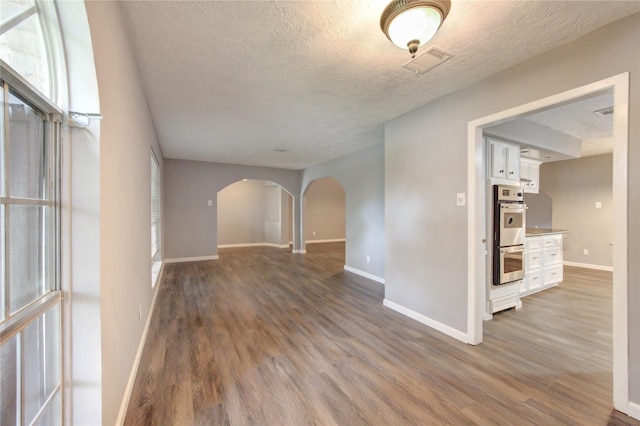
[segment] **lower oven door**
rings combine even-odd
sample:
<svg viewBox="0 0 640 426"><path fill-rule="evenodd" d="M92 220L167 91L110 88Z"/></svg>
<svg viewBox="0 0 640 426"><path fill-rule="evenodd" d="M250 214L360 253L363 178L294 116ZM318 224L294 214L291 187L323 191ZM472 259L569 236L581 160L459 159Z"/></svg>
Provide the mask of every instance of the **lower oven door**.
<svg viewBox="0 0 640 426"><path fill-rule="evenodd" d="M497 285L504 284L523 279L525 266L524 255L525 250L523 245L517 245L519 246L505 247L499 247L496 251L496 259L494 273L494 284Z"/></svg>

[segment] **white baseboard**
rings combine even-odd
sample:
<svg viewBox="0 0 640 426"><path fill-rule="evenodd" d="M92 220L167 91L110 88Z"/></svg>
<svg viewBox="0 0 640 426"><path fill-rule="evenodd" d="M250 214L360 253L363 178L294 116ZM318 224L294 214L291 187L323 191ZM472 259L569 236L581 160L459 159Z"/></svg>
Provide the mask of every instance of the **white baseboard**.
<svg viewBox="0 0 640 426"><path fill-rule="evenodd" d="M155 307L157 297L162 280L162 276L164 271L164 262L158 276L157 284L155 287L149 311L138 348L134 360L130 373L116 421L116 425L123 425L130 400L130 399L140 363L152 317Z"/></svg>
<svg viewBox="0 0 640 426"><path fill-rule="evenodd" d="M637 420L640 420L640 404L635 403L633 402L629 402L628 404L629 410L628 415L633 418Z"/></svg>
<svg viewBox="0 0 640 426"><path fill-rule="evenodd" d="M347 265L344 265L344 270L348 271L353 273L383 284L385 284L385 279L380 277L355 268L351 267Z"/></svg>
<svg viewBox="0 0 640 426"><path fill-rule="evenodd" d="M306 250L292 250L292 253L295 254L305 254L307 253Z"/></svg>
<svg viewBox="0 0 640 426"><path fill-rule="evenodd" d="M468 338L467 334L430 318L409 309L393 302L385 298L382 304L387 307L413 319L439 331L464 343L468 343Z"/></svg>
<svg viewBox="0 0 640 426"><path fill-rule="evenodd" d="M197 261L216 260L220 259L218 255L213 255L209 256L189 257L165 259L165 264L173 263L190 262Z"/></svg>
<svg viewBox="0 0 640 426"><path fill-rule="evenodd" d="M567 261L563 261L564 266L571 266L585 268L597 270L610 271L610 272L614 271L612 266L599 265L583 263Z"/></svg>
<svg viewBox="0 0 640 426"><path fill-rule="evenodd" d="M334 239L314 240L306 240L305 243L306 244L327 243L336 242L346 242L346 239L342 238L343 239Z"/></svg>
<svg viewBox="0 0 640 426"><path fill-rule="evenodd" d="M263 243L242 243L238 244L230 244L218 245L218 249L231 248L254 247L264 247L264 246L268 247L283 248L289 248L289 245L287 244Z"/></svg>

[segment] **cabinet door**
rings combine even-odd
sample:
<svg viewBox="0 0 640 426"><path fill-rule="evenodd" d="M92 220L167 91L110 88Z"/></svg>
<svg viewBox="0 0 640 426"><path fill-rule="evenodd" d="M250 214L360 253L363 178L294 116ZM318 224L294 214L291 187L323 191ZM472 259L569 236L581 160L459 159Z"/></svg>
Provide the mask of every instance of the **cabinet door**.
<svg viewBox="0 0 640 426"><path fill-rule="evenodd" d="M531 164L523 159L521 159L520 168L520 178L524 180L530 180L530 168Z"/></svg>
<svg viewBox="0 0 640 426"><path fill-rule="evenodd" d="M506 178L507 172L507 145L501 143L495 142L491 142L491 177L496 178Z"/></svg>
<svg viewBox="0 0 640 426"><path fill-rule="evenodd" d="M539 193L539 169L540 163L534 160L522 158L520 164L520 179L522 179L522 185L526 193Z"/></svg>
<svg viewBox="0 0 640 426"><path fill-rule="evenodd" d="M509 180L518 181L519 183L520 177L520 150L519 146L511 145L506 145L506 159L507 161L506 168L507 173L506 178Z"/></svg>

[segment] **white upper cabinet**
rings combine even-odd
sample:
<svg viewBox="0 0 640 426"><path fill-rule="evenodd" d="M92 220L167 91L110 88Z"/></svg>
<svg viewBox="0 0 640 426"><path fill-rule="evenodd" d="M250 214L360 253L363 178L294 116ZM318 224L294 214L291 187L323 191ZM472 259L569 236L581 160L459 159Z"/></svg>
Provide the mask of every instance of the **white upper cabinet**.
<svg viewBox="0 0 640 426"><path fill-rule="evenodd" d="M520 146L493 139L486 138L489 145L490 162L489 175L491 179L492 183L502 183L514 185L520 185Z"/></svg>
<svg viewBox="0 0 640 426"><path fill-rule="evenodd" d="M541 162L525 158L521 158L521 172L520 177L521 183L523 188L526 193L539 193L540 176L539 171Z"/></svg>

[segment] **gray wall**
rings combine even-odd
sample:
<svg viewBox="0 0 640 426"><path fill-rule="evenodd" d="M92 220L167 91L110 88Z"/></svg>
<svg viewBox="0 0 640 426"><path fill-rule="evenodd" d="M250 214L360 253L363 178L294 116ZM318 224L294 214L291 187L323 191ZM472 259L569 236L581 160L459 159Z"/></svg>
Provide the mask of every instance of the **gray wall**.
<svg viewBox="0 0 640 426"><path fill-rule="evenodd" d="M527 228L544 228L548 229L553 227L552 215L553 215L553 199L541 189L538 194L532 193L525 193L525 203L528 209L526 213L526 224Z"/></svg>
<svg viewBox="0 0 640 426"><path fill-rule="evenodd" d="M164 180L165 202L164 210L165 250L165 258L170 259L209 256L217 256L217 195L219 191L231 184L246 178L270 181L280 185L292 194L300 194L301 171L183 160L166 159ZM293 248L300 247L300 237L296 234ZM294 208L294 219L298 224L300 219L296 210ZM294 204L300 204L300 197L295 197ZM212 206L208 206L208 200L212 200Z"/></svg>
<svg viewBox="0 0 640 426"><path fill-rule="evenodd" d="M381 278L385 278L384 235L385 224L384 209L385 204L384 187L384 147L382 143L382 134L380 134L381 143L369 149L342 157L304 170L302 188L306 190L310 183L320 178L329 177L336 179L345 190L346 202L346 265ZM366 263L366 256L370 256L370 262ZM306 224L301 225L306 228Z"/></svg>
<svg viewBox="0 0 640 426"><path fill-rule="evenodd" d="M292 238L293 227L292 214L293 199L291 195L287 193L284 189L280 188L280 232L279 241L281 245L288 245Z"/></svg>
<svg viewBox="0 0 640 426"><path fill-rule="evenodd" d="M145 320L149 315L154 291L151 285L151 255L150 204L151 173L150 168L152 149L157 153L162 174L162 158L153 122L121 15L119 4L115 2L85 2L91 32L100 99L100 112L103 117L100 126L100 280L101 327L102 424L115 424L145 326ZM92 300L87 293L80 296L85 303ZM90 316L85 316L84 321L96 321ZM83 382L84 387L90 387L93 383ZM83 392L86 388L78 388L75 392ZM139 318L139 308L143 314Z"/></svg>
<svg viewBox="0 0 640 426"><path fill-rule="evenodd" d="M345 190L346 204L345 213L346 233L346 265L384 279L384 151L381 145L300 171L170 159L165 160L164 188L165 196L164 216L165 224L165 259L175 259L217 255L217 192L229 185L245 178L267 180L278 184L294 195L293 219L295 226L294 249L302 246L300 236L304 228L300 216L300 194L315 180L333 176ZM213 200L211 208L207 204L208 200ZM370 262L366 263L366 256L370 256Z"/></svg>
<svg viewBox="0 0 640 426"><path fill-rule="evenodd" d="M540 173L541 187L553 200L552 222L554 227L572 231L564 236L564 260L595 265L612 266L612 194L613 154L609 154L573 160L545 163L541 167ZM595 209L595 201L602 202L602 208ZM589 249L589 255L583 255L583 249Z"/></svg>
<svg viewBox="0 0 640 426"><path fill-rule="evenodd" d="M339 182L332 178L323 178L314 181L310 184L305 193L303 199L304 199L305 241L336 239L345 239L345 192Z"/></svg>
<svg viewBox="0 0 640 426"><path fill-rule="evenodd" d="M640 309L640 221L640 122L637 118L640 114L640 14L636 14L495 75L456 93L446 96L387 123L385 131L386 298L429 318L464 332L467 325L467 208L456 207L456 193L467 191L467 126L469 121L625 72L630 72L629 138L629 294L630 380L632 401L640 404Z"/></svg>

